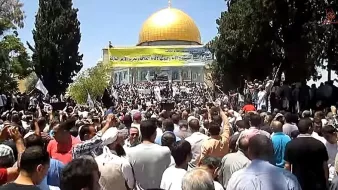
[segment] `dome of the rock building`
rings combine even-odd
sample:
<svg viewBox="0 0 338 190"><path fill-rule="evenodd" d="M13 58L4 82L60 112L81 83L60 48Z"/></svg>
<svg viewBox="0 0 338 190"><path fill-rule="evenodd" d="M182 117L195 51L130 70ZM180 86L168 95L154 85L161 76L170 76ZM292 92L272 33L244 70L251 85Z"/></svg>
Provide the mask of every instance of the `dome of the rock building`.
<svg viewBox="0 0 338 190"><path fill-rule="evenodd" d="M188 15L182 11L174 8L170 8L163 9L155 13L148 18L144 23L140 32L138 45L148 42L165 41L179 41L190 42L198 44L201 44L201 37L200 32L193 19Z"/></svg>

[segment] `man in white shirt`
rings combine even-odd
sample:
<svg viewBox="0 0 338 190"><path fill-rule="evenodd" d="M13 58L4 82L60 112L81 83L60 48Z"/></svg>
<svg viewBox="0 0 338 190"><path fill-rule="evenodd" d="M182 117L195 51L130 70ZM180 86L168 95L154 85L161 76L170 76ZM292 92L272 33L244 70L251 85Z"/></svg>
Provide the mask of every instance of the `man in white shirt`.
<svg viewBox="0 0 338 190"><path fill-rule="evenodd" d="M192 155L191 166L193 166L193 168L196 164L196 161L198 161L201 154L201 146L203 141L209 138L208 136L199 132L200 125L199 124L199 120L195 118L193 119L191 119L188 124L191 132L192 132L191 136L187 137L185 140L189 142L191 144L192 150Z"/></svg>
<svg viewBox="0 0 338 190"><path fill-rule="evenodd" d="M173 114L172 117L171 117L174 123L174 133L178 133L180 131L179 120L180 118L178 114Z"/></svg>
<svg viewBox="0 0 338 190"><path fill-rule="evenodd" d="M259 86L259 91L257 97L258 95L257 106L257 110L261 110L265 107L266 110L267 108L267 97L270 92L271 88L273 84L273 81L271 80L269 80L264 87L263 85Z"/></svg>
<svg viewBox="0 0 338 190"><path fill-rule="evenodd" d="M123 137L116 128L109 128L102 136L102 140L103 152L101 155L97 156L95 160L98 164L101 174L100 182L101 186L107 185L107 181L115 182L115 186L122 187L126 184L129 189L133 189L134 185L134 178L132 168L130 164L126 158L122 156L117 155L116 149L122 147ZM124 179L124 183L120 183ZM116 185L119 184L120 186Z"/></svg>
<svg viewBox="0 0 338 190"><path fill-rule="evenodd" d="M259 89L258 95L257 110L262 110L263 107L267 108L266 107L266 95L267 93L263 86L260 86Z"/></svg>
<svg viewBox="0 0 338 190"><path fill-rule="evenodd" d="M328 163L329 173L329 181L332 181L333 179L336 175L335 166L335 162L336 156L338 152L337 140L337 131L333 126L329 125L328 126L324 126L322 130L322 133L325 139L324 144L328 153L329 159L327 163Z"/></svg>
<svg viewBox="0 0 338 190"><path fill-rule="evenodd" d="M180 140L182 141L174 142L174 143L171 148L171 153L175 161L175 165L166 169L163 174L160 188L166 190L172 189L173 190L180 190L181 188L182 180L184 176L187 171L188 165L191 159L191 147L190 143L184 140Z"/></svg>
<svg viewBox="0 0 338 190"><path fill-rule="evenodd" d="M147 120L140 123L140 128L142 139L142 143L134 147L130 148L127 155L133 169L136 182L136 189L140 190L147 189L156 189L160 188L161 181L163 173L169 166L171 162L171 154L169 148L158 145L154 143L156 136L156 127L155 123L150 120Z"/></svg>
<svg viewBox="0 0 338 190"><path fill-rule="evenodd" d="M137 113L141 114L141 113L138 108L138 105L136 104L132 106L134 107L133 108L130 112L131 116L135 117L133 116ZM134 119L134 118L133 117L133 119Z"/></svg>
<svg viewBox="0 0 338 190"><path fill-rule="evenodd" d="M260 115L256 114L252 114L251 116L250 114L250 120L249 125L250 123L250 128L245 130L241 132L239 137L236 143L237 147L240 139L243 137L249 138L248 139L248 140L252 137L258 134L264 135L269 138L271 139L271 135L267 132L263 130L260 129L261 120Z"/></svg>
<svg viewBox="0 0 338 190"><path fill-rule="evenodd" d="M314 118L313 127L313 131L311 135L314 138L320 141L325 144L326 141L325 138L319 135L321 133L322 129L322 123L320 119L316 118Z"/></svg>

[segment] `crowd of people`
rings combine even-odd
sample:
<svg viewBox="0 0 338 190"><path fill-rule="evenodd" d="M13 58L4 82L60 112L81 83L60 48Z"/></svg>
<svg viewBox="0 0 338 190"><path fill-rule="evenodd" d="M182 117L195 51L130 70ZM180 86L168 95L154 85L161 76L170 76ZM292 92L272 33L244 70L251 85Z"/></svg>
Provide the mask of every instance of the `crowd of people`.
<svg viewBox="0 0 338 190"><path fill-rule="evenodd" d="M333 86L333 81L329 81L322 83L317 87L313 83L310 88L305 81L298 83L293 83L291 84L284 80L284 81L277 80L273 81L269 80L261 81L255 80L253 81L245 81L245 87L243 93L242 101L252 101L254 105L256 105L258 109L269 110L274 110L275 108L281 110L286 110L293 113L299 113L304 110L322 110L327 108L331 105L336 105L338 101L337 95L338 93L338 89L334 84Z"/></svg>
<svg viewBox="0 0 338 190"><path fill-rule="evenodd" d="M14 96L11 101L7 102L10 98L3 95L0 99L1 110L0 131L0 190L57 190L126 190L135 189L140 190L153 189L176 190L272 190L338 190L338 154L336 122L337 110L331 98L321 100L326 105L325 109L319 106L311 107L311 90L308 86L309 98L305 101L301 95L297 100L299 107L297 111L283 105L289 101L283 96L291 86L274 86L271 80L263 84L248 84L248 88L260 91L256 96L236 95L238 103L234 107L232 96L213 92L202 84L166 84L118 85L113 88L107 101L108 107L95 105L83 106L69 102L64 109L56 109L51 105L60 101L53 95L48 102L42 98L29 97L16 99L20 96ZM279 103L275 104L268 101L274 93L279 95L274 97ZM306 87L298 86L299 92Z"/></svg>

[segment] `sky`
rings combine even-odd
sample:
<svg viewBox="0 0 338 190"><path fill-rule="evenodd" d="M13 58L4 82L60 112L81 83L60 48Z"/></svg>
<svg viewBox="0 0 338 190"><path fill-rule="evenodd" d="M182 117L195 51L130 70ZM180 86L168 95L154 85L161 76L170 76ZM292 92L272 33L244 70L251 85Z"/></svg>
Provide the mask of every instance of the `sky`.
<svg viewBox="0 0 338 190"><path fill-rule="evenodd" d="M74 7L79 9L78 18L81 23L80 27L82 36L80 47L80 51L84 56L83 61L84 69L95 66L102 54L102 48L107 47L110 40L113 46L135 46L138 41L138 35L144 21L152 14L161 9L168 7L168 0L73 0ZM200 30L203 44L210 41L217 33L216 19L220 17L222 11L226 10L226 5L225 0L172 0L172 7L177 8L183 11L193 18ZM24 44L27 42L34 44L32 33L34 27L35 17L38 7L38 0L21 0L24 4L23 8L26 16L25 21L25 27L19 31L19 36Z"/></svg>

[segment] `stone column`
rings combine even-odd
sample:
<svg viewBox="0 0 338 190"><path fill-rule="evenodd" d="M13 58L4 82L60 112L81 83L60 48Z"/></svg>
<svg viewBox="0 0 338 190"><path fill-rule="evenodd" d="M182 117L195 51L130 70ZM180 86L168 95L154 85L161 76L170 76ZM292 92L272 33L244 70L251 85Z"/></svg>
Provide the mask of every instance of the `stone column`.
<svg viewBox="0 0 338 190"><path fill-rule="evenodd" d="M111 84L115 84L115 74L113 69L111 69L110 83Z"/></svg>
<svg viewBox="0 0 338 190"><path fill-rule="evenodd" d="M139 68L135 68L137 71L137 80L134 82L136 83L140 82L141 76L141 70Z"/></svg>
<svg viewBox="0 0 338 190"><path fill-rule="evenodd" d="M204 83L205 82L204 77L204 73L205 71L203 65L200 69L200 83Z"/></svg>
<svg viewBox="0 0 338 190"><path fill-rule="evenodd" d="M127 78L126 83L129 84L130 82L130 68L128 68L127 71Z"/></svg>
<svg viewBox="0 0 338 190"><path fill-rule="evenodd" d="M172 72L173 74L172 69L173 68L169 68L167 72L168 76L168 81L171 81L172 83Z"/></svg>
<svg viewBox="0 0 338 190"><path fill-rule="evenodd" d="M137 80L137 73L136 68L132 68L132 75L133 77L132 84L135 84Z"/></svg>

